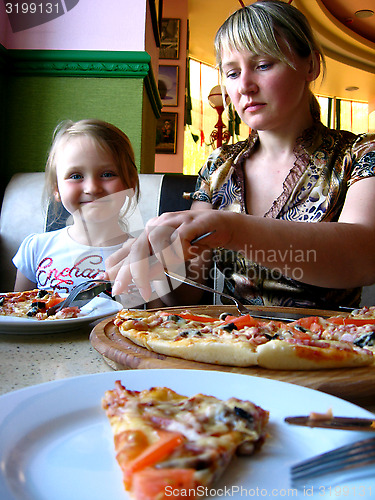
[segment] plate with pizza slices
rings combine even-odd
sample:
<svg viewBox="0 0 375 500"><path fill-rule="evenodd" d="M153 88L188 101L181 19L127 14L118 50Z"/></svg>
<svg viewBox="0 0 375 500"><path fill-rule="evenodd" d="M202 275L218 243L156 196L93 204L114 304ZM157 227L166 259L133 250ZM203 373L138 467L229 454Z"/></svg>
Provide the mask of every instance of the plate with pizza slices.
<svg viewBox="0 0 375 500"><path fill-rule="evenodd" d="M0 334L41 334L58 333L73 330L89 324L100 319L116 314L123 307L120 303L105 297L96 297L81 308L75 307L64 308L55 315L47 317L46 310L64 299L68 295L66 294L35 289L22 292L9 292L0 294Z"/></svg>
<svg viewBox="0 0 375 500"><path fill-rule="evenodd" d="M335 416L371 417L371 413L342 399L307 388L283 382L233 373L195 370L155 369L103 373L60 380L30 387L0 396L0 499L5 500L70 500L139 499L143 490L151 500L167 475L169 483L163 498L176 497L176 483L182 489L191 483L208 485L206 489L195 490L196 496L221 497L225 495L240 499L244 496L283 497L293 491L293 496L302 496L304 491L291 490L289 468L299 461L369 436L362 432L290 426L284 422L284 417L314 412L325 413L329 408ZM308 496L316 498L330 498L334 487L343 491L361 491L362 498L370 498L373 476L356 479L348 473L342 477L321 479ZM139 413L139 408L146 408L145 413Z"/></svg>

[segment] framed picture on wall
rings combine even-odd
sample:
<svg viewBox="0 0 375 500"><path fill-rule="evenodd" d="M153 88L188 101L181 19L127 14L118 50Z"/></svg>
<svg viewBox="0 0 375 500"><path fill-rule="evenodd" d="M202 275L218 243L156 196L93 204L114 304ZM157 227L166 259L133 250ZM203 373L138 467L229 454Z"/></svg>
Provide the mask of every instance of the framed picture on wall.
<svg viewBox="0 0 375 500"><path fill-rule="evenodd" d="M179 67L175 65L172 66L164 65L159 66L158 83L158 88L159 92L162 102L163 106L178 106L178 83Z"/></svg>
<svg viewBox="0 0 375 500"><path fill-rule="evenodd" d="M149 0L150 11L152 23L154 34L155 40L157 47L160 47L160 35L161 29L162 11L162 7L163 1L161 0Z"/></svg>
<svg viewBox="0 0 375 500"><path fill-rule="evenodd" d="M177 149L177 123L178 113L172 112L162 112L160 117L157 122L156 141L156 153L175 154Z"/></svg>
<svg viewBox="0 0 375 500"><path fill-rule="evenodd" d="M160 44L160 48L159 59L179 59L180 28L180 19L170 18L164 18L161 23Z"/></svg>

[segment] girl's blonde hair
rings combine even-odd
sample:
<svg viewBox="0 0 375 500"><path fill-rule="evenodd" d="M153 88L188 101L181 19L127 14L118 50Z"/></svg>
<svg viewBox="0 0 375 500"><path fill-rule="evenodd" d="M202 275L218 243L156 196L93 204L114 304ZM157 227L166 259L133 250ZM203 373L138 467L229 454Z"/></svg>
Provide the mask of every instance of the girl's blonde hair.
<svg viewBox="0 0 375 500"><path fill-rule="evenodd" d="M321 48L306 17L297 9L293 6L280 0L259 0L236 11L226 20L216 33L214 44L218 68L222 74L222 57L223 51L231 50L242 51L248 51L258 55L266 54L294 68L293 54L303 58L308 57L314 53L318 55L324 74L325 68L325 59ZM311 99L311 109L313 116L319 111L319 105L313 93ZM316 58L312 58L313 64Z"/></svg>
<svg viewBox="0 0 375 500"><path fill-rule="evenodd" d="M59 124L54 131L52 145L50 149L45 169L46 177L45 187L46 195L50 204L56 204L54 193L58 190L56 168L56 163L57 155L61 147L63 147L70 138L83 136L92 138L99 148L110 154L118 168L120 177L124 185L124 189L134 189L134 195L133 199L129 201L129 205L126 210L127 211L132 202L137 203L139 198L139 179L134 157L134 152L130 141L127 135L114 125L104 121L96 119L85 119L75 122L68 120L64 121ZM56 206L51 209L56 211Z"/></svg>

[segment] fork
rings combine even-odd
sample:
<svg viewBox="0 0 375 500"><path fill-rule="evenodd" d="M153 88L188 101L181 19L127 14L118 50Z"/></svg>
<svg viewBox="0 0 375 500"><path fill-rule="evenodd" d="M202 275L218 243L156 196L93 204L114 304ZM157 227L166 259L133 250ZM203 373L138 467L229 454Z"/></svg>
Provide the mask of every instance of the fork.
<svg viewBox="0 0 375 500"><path fill-rule="evenodd" d="M111 290L112 282L110 281L97 279L99 280L88 280L76 286L68 295L65 300L53 306L47 310L47 316L53 315L62 308L68 307L74 302L79 306L78 301L82 301L81 305L86 303L95 297L100 293L107 290Z"/></svg>
<svg viewBox="0 0 375 500"><path fill-rule="evenodd" d="M280 320L292 322L301 317L305 314L295 313L286 313L277 311L273 313L274 315L266 313L261 314L261 311L256 312L251 309L248 309L241 301L234 297L230 295L203 284L194 281L186 277L183 277L165 269L164 268L164 272L167 277L175 280L189 285L224 297L232 301L235 305L240 315L245 315L249 314L255 318L265 318L269 320L273 320L278 321Z"/></svg>
<svg viewBox="0 0 375 500"><path fill-rule="evenodd" d="M249 309L237 299L230 295L219 291L206 285L199 283L189 279L190 278L180 276L172 272L168 271L164 268L164 272L166 276L179 282L184 283L202 290L217 294L226 298L232 301L235 305L238 311L242 315L249 314Z"/></svg>
<svg viewBox="0 0 375 500"><path fill-rule="evenodd" d="M302 485L318 477L343 471L348 471L366 466L366 465L375 464L375 438L370 438L337 448L331 451L321 454L292 466L290 470L292 486L297 487Z"/></svg>

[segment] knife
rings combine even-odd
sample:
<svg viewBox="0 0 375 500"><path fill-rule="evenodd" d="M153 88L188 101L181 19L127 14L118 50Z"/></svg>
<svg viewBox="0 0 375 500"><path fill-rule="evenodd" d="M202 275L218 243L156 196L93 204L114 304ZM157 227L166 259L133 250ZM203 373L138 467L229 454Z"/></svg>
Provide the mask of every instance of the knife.
<svg viewBox="0 0 375 500"><path fill-rule="evenodd" d="M262 309L252 308L253 306L247 305L248 311L250 315L255 318L262 318L272 320L282 320L288 322L292 322L310 315L311 314L295 312L285 311L273 310L269 308L267 311L261 310ZM278 308L274 306L276 310Z"/></svg>
<svg viewBox="0 0 375 500"><path fill-rule="evenodd" d="M290 417L286 417L284 421L289 424L314 428L314 427L318 428L337 429L345 430L366 431L375 432L375 419L367 418L343 417L332 417L325 419L313 419L308 416L294 416Z"/></svg>
<svg viewBox="0 0 375 500"><path fill-rule="evenodd" d="M81 308L102 292L111 290L111 282L104 280L89 280L86 282L82 283L73 289L65 300L51 307L46 311L48 317L56 314L60 310L65 307L71 307L75 306Z"/></svg>

